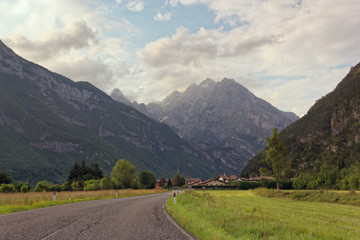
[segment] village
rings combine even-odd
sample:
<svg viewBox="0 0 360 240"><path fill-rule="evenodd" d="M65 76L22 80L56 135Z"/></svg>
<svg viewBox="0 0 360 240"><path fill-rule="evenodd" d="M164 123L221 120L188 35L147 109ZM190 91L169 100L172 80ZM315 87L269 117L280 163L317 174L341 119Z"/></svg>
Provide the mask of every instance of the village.
<svg viewBox="0 0 360 240"><path fill-rule="evenodd" d="M205 180L203 180L200 178L185 178L185 186L188 187L211 187L222 186L226 186L231 183L238 182L253 182L270 181L275 179L273 177L265 176L250 178L239 177L234 175L229 175L223 174L225 175L220 175L217 177ZM163 188L168 182L168 180L167 180L163 178L157 180L156 184L156 188ZM171 182L174 182L174 179L170 179Z"/></svg>

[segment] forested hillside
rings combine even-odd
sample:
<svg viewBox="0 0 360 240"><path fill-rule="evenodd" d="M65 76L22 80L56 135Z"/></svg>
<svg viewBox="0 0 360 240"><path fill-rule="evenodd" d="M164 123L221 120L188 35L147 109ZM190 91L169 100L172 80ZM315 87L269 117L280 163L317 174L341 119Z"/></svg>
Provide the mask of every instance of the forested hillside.
<svg viewBox="0 0 360 240"><path fill-rule="evenodd" d="M298 183L301 183L304 188L326 187L331 188L359 188L360 172L360 63L352 68L345 78L340 82L334 91L319 99L306 115L282 131L280 135L287 148L292 165L292 173L294 177L298 177ZM262 154L258 154L255 158L251 159L241 174L244 176L258 175L259 168L262 164Z"/></svg>

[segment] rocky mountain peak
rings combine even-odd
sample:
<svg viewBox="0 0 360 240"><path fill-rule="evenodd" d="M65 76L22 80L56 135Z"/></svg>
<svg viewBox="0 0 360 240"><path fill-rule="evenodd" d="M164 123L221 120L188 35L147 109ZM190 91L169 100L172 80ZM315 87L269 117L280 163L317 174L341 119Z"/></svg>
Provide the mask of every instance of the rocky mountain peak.
<svg viewBox="0 0 360 240"><path fill-rule="evenodd" d="M119 88L115 88L111 93L110 95L112 98L113 99L119 102L121 102L128 105L131 105L131 101L125 97Z"/></svg>
<svg viewBox="0 0 360 240"><path fill-rule="evenodd" d="M209 78L206 79L199 84L199 87L202 88L213 88L216 84L217 83L213 80Z"/></svg>

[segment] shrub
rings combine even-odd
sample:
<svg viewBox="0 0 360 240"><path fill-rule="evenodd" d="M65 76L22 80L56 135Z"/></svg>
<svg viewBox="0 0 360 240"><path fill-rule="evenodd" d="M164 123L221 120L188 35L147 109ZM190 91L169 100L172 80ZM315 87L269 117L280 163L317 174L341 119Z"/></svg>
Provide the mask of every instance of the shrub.
<svg viewBox="0 0 360 240"><path fill-rule="evenodd" d="M16 192L16 189L14 185L12 184L1 184L0 187L0 192L3 193L12 193Z"/></svg>
<svg viewBox="0 0 360 240"><path fill-rule="evenodd" d="M100 190L101 189L100 184L100 180L99 180L92 179L88 180L84 182L84 186L83 190L86 191Z"/></svg>
<svg viewBox="0 0 360 240"><path fill-rule="evenodd" d="M25 193L29 192L30 188L29 185L27 185L23 184L21 187L20 192Z"/></svg>
<svg viewBox="0 0 360 240"><path fill-rule="evenodd" d="M100 186L102 190L104 190L113 189L113 183L111 177L109 175L105 175L101 180L100 182Z"/></svg>
<svg viewBox="0 0 360 240"><path fill-rule="evenodd" d="M49 182L44 180L45 181L42 181L38 182L34 189L35 192L53 191L54 184L53 186L53 184Z"/></svg>
<svg viewBox="0 0 360 240"><path fill-rule="evenodd" d="M71 189L74 191L79 191L83 189L82 182L77 181L73 181L71 185Z"/></svg>

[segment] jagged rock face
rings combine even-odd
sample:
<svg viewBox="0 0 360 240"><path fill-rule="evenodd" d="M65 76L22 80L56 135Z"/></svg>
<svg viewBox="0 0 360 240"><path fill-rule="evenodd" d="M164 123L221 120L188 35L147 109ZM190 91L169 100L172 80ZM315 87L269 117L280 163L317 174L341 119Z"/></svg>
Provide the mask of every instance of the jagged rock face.
<svg viewBox="0 0 360 240"><path fill-rule="evenodd" d="M220 159L213 154L223 150L222 155L224 156L220 162L224 162L221 168L230 172L235 168L242 169L246 161L262 150L265 144L265 138L271 135L272 129L276 127L281 130L299 118L293 113L282 112L263 100L258 98L247 89L238 83L231 79L225 79L217 83L210 79L207 79L198 85L192 84L182 93L176 91L167 97L160 103L152 103L147 105L145 111L137 108L154 119L167 124L173 128L180 136L200 146L203 142L207 147L199 147L205 151L209 161L212 158ZM226 162L225 158L230 159ZM211 148L217 148L216 151Z"/></svg>
<svg viewBox="0 0 360 240"><path fill-rule="evenodd" d="M167 98L162 103L162 113L156 117L171 126L183 137L194 143L199 143L203 142L213 147L220 147L231 148L240 153L242 159L249 159L260 151L264 146L266 137L270 136L273 128L283 129L297 119L297 115L282 112L254 95L248 90L233 80L227 79L217 83L209 79L207 79L198 86L194 84L189 87L183 94L179 93L174 93Z"/></svg>
<svg viewBox="0 0 360 240"><path fill-rule="evenodd" d="M97 162L107 173L111 170L117 160L124 158L130 161L139 169L147 169L152 171L159 177L163 176L170 177L174 175L178 167L184 176L206 178L211 176L217 171L208 165L206 158L199 150L183 140L166 125L157 122L131 107L115 101L109 96L89 83L85 82L74 82L20 57L0 41L0 167L1 171L7 171L14 180L35 183L40 180L46 179L55 182L60 182L64 181L74 161L85 160L89 162ZM123 96L120 91L115 91L119 96Z"/></svg>

